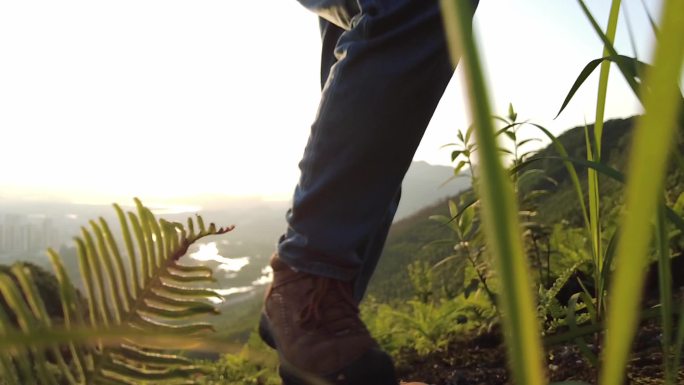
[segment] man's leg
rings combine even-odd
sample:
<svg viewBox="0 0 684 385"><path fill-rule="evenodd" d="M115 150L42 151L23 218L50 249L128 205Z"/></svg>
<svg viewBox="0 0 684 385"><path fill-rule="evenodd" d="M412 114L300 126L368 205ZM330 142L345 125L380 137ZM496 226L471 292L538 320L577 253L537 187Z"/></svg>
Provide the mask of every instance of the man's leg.
<svg viewBox="0 0 684 385"><path fill-rule="evenodd" d="M352 18L348 31L333 30L328 37L336 39L329 72L324 66L323 76L325 80L320 105L300 167L301 175L288 216L288 230L279 243L277 256L273 259L274 280L266 297L260 332L265 341L279 350L283 379L286 385L306 383L307 374L319 375L336 384L375 385L397 385L391 359L378 347L359 318L357 304L376 265L398 202L401 183L417 146L452 73L438 7L437 0L359 0L360 14Z"/></svg>
<svg viewBox="0 0 684 385"><path fill-rule="evenodd" d="M379 260L389 230L398 206L401 194L399 189L394 198L390 201L385 215L379 226L363 240L357 250L357 254L361 257L363 263L355 280L354 291L354 297L359 303L365 294L366 289ZM323 18L319 18L322 42L321 67L321 89L325 87L331 68L337 61L335 54L335 48L340 37L345 30L342 28Z"/></svg>
<svg viewBox="0 0 684 385"><path fill-rule="evenodd" d="M292 209L288 215L288 230L279 243L278 252L282 260L299 271L344 280L355 279L366 260L359 252L370 235L376 233L387 221L389 206L396 196L417 146L452 73L437 2L432 0L361 0L362 14L355 18L351 30L342 33L335 48L336 62L332 65L322 95L318 115L312 127L310 138L300 165L301 177L295 192Z"/></svg>

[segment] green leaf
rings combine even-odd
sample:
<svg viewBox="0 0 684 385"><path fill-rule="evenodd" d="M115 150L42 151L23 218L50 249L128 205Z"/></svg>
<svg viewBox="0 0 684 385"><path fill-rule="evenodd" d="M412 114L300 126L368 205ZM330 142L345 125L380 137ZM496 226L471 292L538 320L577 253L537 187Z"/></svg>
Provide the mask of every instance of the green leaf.
<svg viewBox="0 0 684 385"><path fill-rule="evenodd" d="M475 127L471 124L468 128L466 132L465 139L464 143L466 144L470 143L470 141L473 131Z"/></svg>
<svg viewBox="0 0 684 385"><path fill-rule="evenodd" d="M69 330L75 324L81 326L85 325L83 314L78 302L76 291L65 269L61 260L56 252L52 249L48 249L47 253L56 275L57 280L59 284L60 296L64 318L64 325ZM81 379L85 378L85 370L86 364L85 359L85 355L82 350L77 348L74 343L69 343L69 350L74 360L74 364L77 372Z"/></svg>
<svg viewBox="0 0 684 385"><path fill-rule="evenodd" d="M215 330L212 324L202 322L177 325L168 324L153 320L149 318L144 318L137 314L136 317L130 320L131 325L146 332L151 331L160 331L174 335L193 336L204 334L215 331Z"/></svg>
<svg viewBox="0 0 684 385"><path fill-rule="evenodd" d="M508 110L508 117L510 121L515 121L517 118L517 114L514 109L512 103L509 103Z"/></svg>
<svg viewBox="0 0 684 385"><path fill-rule="evenodd" d="M133 283L131 297L136 299L140 290L140 279L138 271L138 263L136 260L135 246L134 246L129 226L123 210L116 204L112 204L115 210L119 221L124 241L129 259L129 264L131 271L131 278Z"/></svg>
<svg viewBox="0 0 684 385"><path fill-rule="evenodd" d="M604 51L610 54L605 56L619 56L612 43L612 39L604 33L585 4L583 0L578 0L583 12L589 21L592 27L604 44ZM631 71L631 67L625 66L621 61L616 61L616 63L626 81L634 93L637 98L640 98L639 90L639 86L635 79L636 77L636 73Z"/></svg>
<svg viewBox="0 0 684 385"><path fill-rule="evenodd" d="M33 370L29 365L30 359L28 351L23 348L16 348L11 355L0 354L0 358L2 360L4 376L0 378L5 378L12 379L17 378L17 382L20 380L15 376L19 373L24 382L35 384L35 381L33 377ZM15 329L11 323L2 305L0 307L0 337L0 341L6 340L10 335L20 335L20 332ZM19 370L16 372L15 363Z"/></svg>
<svg viewBox="0 0 684 385"><path fill-rule="evenodd" d="M106 317L103 319L102 315L98 315L94 284L93 279L92 272L88 258L85 244L83 240L79 238L75 238L77 248L79 263L79 268L83 284L85 286L87 295L86 298L88 306L88 311L90 323L92 327L96 328L100 320L104 326L108 325Z"/></svg>
<svg viewBox="0 0 684 385"><path fill-rule="evenodd" d="M118 283L119 295L124 306L125 311L129 311L133 297L130 290L131 287L128 281L127 273L119 250L113 235L107 223L101 216L99 222L102 233L108 249L110 258L114 267L115 276Z"/></svg>
<svg viewBox="0 0 684 385"><path fill-rule="evenodd" d="M189 359L176 355L157 353L143 350L143 349L130 345L122 344L122 346L116 351L127 359L134 360L148 364L157 365L187 365L192 363Z"/></svg>
<svg viewBox="0 0 684 385"><path fill-rule="evenodd" d="M105 363L105 371L133 380L149 382L155 382L159 383L161 381L165 382L178 379L186 379L191 376L206 372L203 367L196 366L180 367L158 370L141 368L122 361L112 361Z"/></svg>
<svg viewBox="0 0 684 385"><path fill-rule="evenodd" d="M14 312L21 330L25 334L30 334L41 330L39 323L34 317L26 303L22 294L13 281L5 274L0 274L0 292L12 311ZM36 371L34 371L41 385L59 385L53 374L47 368L47 360L44 351L32 347L30 350ZM31 295L30 291L29 293L22 293L27 296Z"/></svg>
<svg viewBox="0 0 684 385"><path fill-rule="evenodd" d="M126 311L127 305L125 304L126 300L126 295L120 281L118 281L114 271L114 266L105 242L103 231L96 222L91 220L90 223L97 242L97 248L94 254L97 262L95 264L99 266L104 266L104 272L103 276L107 278L107 286L109 294L114 306L110 307L115 311L113 315L116 323L120 323ZM101 281L100 285L104 285L104 281Z"/></svg>
<svg viewBox="0 0 684 385"><path fill-rule="evenodd" d="M99 310L99 313L105 325L110 325L115 318L113 318L109 307L106 292L107 290L104 277L102 270L101 262L98 257L92 237L85 227L81 227L82 235L85 243L86 251L86 257L92 274L95 278L93 281L97 288L95 302Z"/></svg>
<svg viewBox="0 0 684 385"><path fill-rule="evenodd" d="M137 216L136 220L138 221L145 239L147 261L148 273L150 277L154 275L158 267L158 261L155 252L155 237L147 214L147 210L137 198L134 198L137 209ZM143 263L143 269L144 267L144 261Z"/></svg>
<svg viewBox="0 0 684 385"><path fill-rule="evenodd" d="M623 68L628 69L628 73L634 78L638 78L637 76L639 67L647 67L648 65L634 58L622 55L613 55L591 60L580 73L565 98L557 114L554 119L560 115L586 80L601 63L608 62L618 63ZM633 89L636 96L638 89Z"/></svg>
<svg viewBox="0 0 684 385"><path fill-rule="evenodd" d="M22 290L23 295L31 310L36 321L37 327L50 329L52 326L52 322L38 289L34 283L30 276L30 271L22 264L15 264L11 269L12 273L17 279ZM77 382L66 363L61 351L58 347L53 345L49 350L55 360L56 359L58 367L68 383L75 385Z"/></svg>
<svg viewBox="0 0 684 385"><path fill-rule="evenodd" d="M454 169L454 175L459 175L459 174L463 168L467 165L467 161L463 160L461 161L460 161Z"/></svg>
<svg viewBox="0 0 684 385"><path fill-rule="evenodd" d="M186 298L214 298L222 300L224 298L219 293L214 290L210 289L200 288L190 288L184 287L162 282L160 286L154 288L153 290L157 292L162 295L166 295L168 293L169 295L181 297Z"/></svg>
<svg viewBox="0 0 684 385"><path fill-rule="evenodd" d="M182 274L189 275L204 277L211 277L213 274L213 270L210 268L205 266L197 265L195 266L185 265L175 262L168 267L171 272L178 272Z"/></svg>
<svg viewBox="0 0 684 385"><path fill-rule="evenodd" d="M153 268L150 264L150 258L148 254L147 238L140 222L134 213L129 212L128 215L136 239L138 244L138 248L140 257L141 275L139 283L140 287L147 285L148 280L152 275Z"/></svg>
<svg viewBox="0 0 684 385"><path fill-rule="evenodd" d="M580 293L573 295L568 302L567 313L566 319L571 333L577 331L577 325L575 316L576 312L576 304L579 297ZM582 354L584 358L588 360L590 364L594 367L598 367L598 357L594 353L587 345L583 338L575 338L575 344L578 348Z"/></svg>
<svg viewBox="0 0 684 385"><path fill-rule="evenodd" d="M21 330L14 330L0 307L0 350L12 355L0 354L0 372L8 384L22 383L48 385L58 385L54 374L58 372L60 380L72 385L88 383L107 384L133 384L162 381L169 384L194 383L194 377L205 372L203 367L188 365L187 359L163 353L163 349L175 348L184 344L190 348L202 342L196 336L213 331L212 325L205 323L189 323L188 318L198 315L217 314L218 310L207 300L222 297L214 290L178 285L171 282L203 283L213 281L213 271L207 267L182 265L178 261L192 243L207 235L221 234L231 231L233 227L219 228L212 223L200 233L188 238L185 229L178 223L155 219L150 210L136 200L141 219L129 212L130 228L121 209L115 206L122 228L130 265L125 267L116 239L103 219L90 222L92 231L82 228L82 238L75 238L89 316L84 317L79 304L79 298L59 256L53 249L47 251L56 274L64 319L59 329L53 324L30 272L20 265L13 266L12 273L20 285L21 291L7 274L0 274L0 294L15 315ZM137 238L143 274L134 273L138 265L131 233ZM63 347L68 347L72 362L67 364ZM134 302L132 292L139 296ZM160 319L172 320L165 324Z"/></svg>

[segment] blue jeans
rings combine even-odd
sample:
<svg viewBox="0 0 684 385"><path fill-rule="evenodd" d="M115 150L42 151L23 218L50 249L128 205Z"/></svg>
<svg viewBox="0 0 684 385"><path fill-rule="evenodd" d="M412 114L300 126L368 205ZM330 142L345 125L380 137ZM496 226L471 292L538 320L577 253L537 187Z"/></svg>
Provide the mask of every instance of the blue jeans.
<svg viewBox="0 0 684 385"><path fill-rule="evenodd" d="M355 298L361 299L379 259L400 198L401 183L431 117L453 73L453 66L449 58L438 1L431 0L299 0L303 5L319 14L323 43L321 66L322 93L319 108L300 164L301 176L295 190L291 209L287 213L288 229L278 242L278 256L296 270L342 280L355 280Z"/></svg>

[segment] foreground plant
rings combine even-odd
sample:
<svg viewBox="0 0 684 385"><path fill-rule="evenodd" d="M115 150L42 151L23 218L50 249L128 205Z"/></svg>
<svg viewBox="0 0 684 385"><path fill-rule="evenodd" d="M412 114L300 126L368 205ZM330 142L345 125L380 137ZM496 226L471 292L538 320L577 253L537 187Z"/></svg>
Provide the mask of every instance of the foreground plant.
<svg viewBox="0 0 684 385"><path fill-rule="evenodd" d="M479 60L478 49L473 39L471 22L468 16L470 3L466 1L442 0L442 5L451 52L455 62L462 56L471 113L474 121L480 169L480 194L482 202L482 219L488 243L491 249L501 284L501 306L503 327L514 379L517 384L540 385L545 383L542 366L542 352L536 316L536 306L530 287L529 272L524 253L518 218L517 202L512 185L502 164L490 111L488 92Z"/></svg>
<svg viewBox="0 0 684 385"><path fill-rule="evenodd" d="M80 295L64 267L62 258L52 249L48 253L59 283L63 320L56 320L49 317L30 271L19 264L13 267L10 274L0 274L0 292L8 308L0 307L0 382L8 385L31 384L129 384L148 383L191 384L205 369L177 354L170 354L169 349L178 349L193 336L200 336L214 330L211 324L188 322L190 317L218 313L208 298L222 298L216 291L199 286L214 282L212 269L202 266L181 264L179 260L193 243L206 236L228 233L233 227L218 228L213 224L206 227L201 217L188 218L187 227L158 218L136 198L137 213L124 211L114 204L120 222L124 251L120 251L116 237L105 220L90 221L90 229L83 227L80 237L75 238L82 286L85 292L85 299Z"/></svg>
<svg viewBox="0 0 684 385"><path fill-rule="evenodd" d="M668 157L683 103L678 86L684 53L684 2L677 0L664 1L662 24L653 67L648 69L643 82L637 83L638 73L636 60L625 60L617 54L612 43L620 1L613 1L608 33L604 34L593 20L583 1L579 1L611 56L602 60L613 60L644 105L645 115L639 119L634 137L627 189L627 213L619 223L620 233L615 254L617 267L607 306L607 325L605 349L602 353L601 384L618 385L623 383L630 346L638 326L639 300L652 237L652 224L656 219L663 194L663 183ZM483 222L488 243L491 247L502 283L502 318L514 383L539 385L545 383L538 329L531 320L533 302L527 278L527 268L522 251L520 229L515 213L515 197L503 171L501 160L496 151L496 138L490 117L488 96L469 19L464 16L469 14L467 1L443 0L442 5L450 48L456 62L461 55L465 66L465 77L479 151ZM583 214L592 236L593 251L600 274L610 270L602 251L598 211L598 184L596 174L590 174L590 204L589 217L583 207ZM603 65L597 115L602 118L608 74L607 67ZM684 334L681 328L675 342L678 360ZM600 148L600 127L594 140ZM603 285L597 285L598 297L603 295ZM587 164L599 164L591 154ZM579 186L576 174L572 173L575 186ZM562 154L570 171L567 155ZM596 159L600 160L600 152L595 151Z"/></svg>

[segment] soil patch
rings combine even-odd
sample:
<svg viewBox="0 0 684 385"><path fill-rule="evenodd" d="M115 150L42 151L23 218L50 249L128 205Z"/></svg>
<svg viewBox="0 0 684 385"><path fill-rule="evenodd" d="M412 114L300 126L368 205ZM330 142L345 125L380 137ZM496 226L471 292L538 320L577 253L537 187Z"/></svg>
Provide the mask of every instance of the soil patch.
<svg viewBox="0 0 684 385"><path fill-rule="evenodd" d="M506 362L505 348L498 333L491 333L468 339L454 340L448 347L440 351L433 352L425 356L419 356L413 349L407 349L401 352L398 358L398 374L403 380L421 381L436 385L500 385L511 384ZM663 383L662 353L661 343L662 333L656 322L646 322L639 329L627 370L627 385L647 385ZM581 353L579 348L573 344L562 344L547 348L547 372L552 382L573 380L596 384L598 372ZM680 367L677 384L684 384L684 369ZM589 348L597 350L590 343Z"/></svg>

